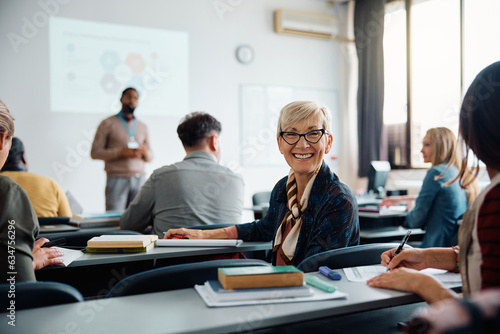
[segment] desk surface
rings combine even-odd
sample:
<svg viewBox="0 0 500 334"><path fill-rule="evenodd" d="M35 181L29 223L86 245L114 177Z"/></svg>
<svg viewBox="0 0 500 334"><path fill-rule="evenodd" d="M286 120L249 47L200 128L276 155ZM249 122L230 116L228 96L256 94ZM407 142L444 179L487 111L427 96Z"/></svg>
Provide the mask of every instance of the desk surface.
<svg viewBox="0 0 500 334"><path fill-rule="evenodd" d="M367 218L380 219L387 218L402 217L406 217L407 213L408 212L394 212L381 214L376 212L365 212L361 211L357 213L360 218Z"/></svg>
<svg viewBox="0 0 500 334"><path fill-rule="evenodd" d="M147 252L141 253L113 254L93 254L87 253L82 256L71 263L68 267L74 267L127 262L148 260L174 258L204 255L222 254L234 252L245 252L263 250L269 250L273 248L271 242L243 242L242 244L236 247L232 246L216 247L155 247ZM57 267L47 267L42 270L50 270L53 268L62 268L59 266Z"/></svg>
<svg viewBox="0 0 500 334"><path fill-rule="evenodd" d="M328 317L337 317L355 312L359 312L419 302L420 298L413 294L383 289L371 288L363 282L348 282L342 270L343 279L335 283L339 290L348 294L347 299L324 301L213 308L208 308L193 288L132 296L89 301L20 311L16 311L16 325L15 332L24 333L102 333L217 333L240 332ZM12 331L6 320L0 322L0 332L4 333ZM4 312L2 318L7 319Z"/></svg>
<svg viewBox="0 0 500 334"><path fill-rule="evenodd" d="M367 239L392 238L395 237L403 237L407 233L408 229L402 227L402 226L396 227L388 227L372 228L360 229L360 238ZM412 232L411 236L423 236L425 233L425 231L421 229L410 229Z"/></svg>

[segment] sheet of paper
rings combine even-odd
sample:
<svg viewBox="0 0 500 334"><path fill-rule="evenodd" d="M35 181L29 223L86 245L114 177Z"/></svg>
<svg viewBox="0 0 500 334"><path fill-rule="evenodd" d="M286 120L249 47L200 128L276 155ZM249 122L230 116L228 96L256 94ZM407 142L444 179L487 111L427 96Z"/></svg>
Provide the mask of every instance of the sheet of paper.
<svg viewBox="0 0 500 334"><path fill-rule="evenodd" d="M168 247L170 246L175 247L182 246L187 247L210 246L214 247L221 246L237 246L241 244L243 240L229 239L160 239L156 241L156 247Z"/></svg>
<svg viewBox="0 0 500 334"><path fill-rule="evenodd" d="M364 282L387 271L387 268L381 265L372 265L368 266L361 266L343 269L346 276L349 281L360 282ZM461 283L461 277L459 273L450 272L445 270L430 268L420 271L423 273L430 275L434 277L439 281L443 283Z"/></svg>
<svg viewBox="0 0 500 334"><path fill-rule="evenodd" d="M343 269L346 276L349 281L358 282L364 282L378 275L387 271L387 268L381 265L373 265L369 266L362 266L347 268Z"/></svg>
<svg viewBox="0 0 500 334"><path fill-rule="evenodd" d="M61 258L63 259L63 261L62 265L67 266L80 257L84 254L82 251L65 248L57 247L50 247L53 248L57 249L60 251L64 254Z"/></svg>
<svg viewBox="0 0 500 334"><path fill-rule="evenodd" d="M347 294L338 291L331 293L324 292L315 288L310 288L314 290L313 295L305 297L294 297L271 299L245 300L233 301L217 302L212 299L211 296L207 290L207 287L203 285L195 285L195 289L204 301L207 306L212 307L224 307L233 306L248 305L269 304L297 302L317 301L322 300L339 299L346 298Z"/></svg>

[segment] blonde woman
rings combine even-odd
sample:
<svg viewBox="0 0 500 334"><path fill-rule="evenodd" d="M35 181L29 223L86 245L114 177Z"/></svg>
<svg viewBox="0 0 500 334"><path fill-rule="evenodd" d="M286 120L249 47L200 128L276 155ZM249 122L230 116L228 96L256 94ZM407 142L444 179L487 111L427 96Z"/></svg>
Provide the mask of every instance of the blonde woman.
<svg viewBox="0 0 500 334"><path fill-rule="evenodd" d="M404 201L408 202L409 211L403 226L409 228L421 228L426 230L421 246L423 248L452 246L452 240L458 229L457 220L464 214L468 207L468 203L472 203L478 192L477 182L473 182L464 189L460 187L459 181L449 185L445 184L457 176L461 167L461 160L456 159L454 164L447 167L455 151L456 138L452 131L444 127L430 128L424 137L422 151L424 162L433 164L423 181L422 186L417 198L408 196L396 197L387 197L382 201L381 206L390 206Z"/></svg>
<svg viewBox="0 0 500 334"><path fill-rule="evenodd" d="M431 276L415 271L427 268L434 268L452 271L459 269L462 279L462 290L466 296L487 289L500 287L500 210L500 142L500 62L496 62L482 70L476 77L465 95L460 114L459 134L466 149L459 174L460 184L465 187L478 175L467 176L465 165L470 151L476 158L476 169L480 160L485 164L491 183L478 196L465 215L463 223L460 229L459 247L448 248L412 249L403 250L395 256L396 248L385 252L381 256L381 263L391 270L366 282L372 287L389 288L416 293L429 303L432 303L457 297L452 291L445 288Z"/></svg>
<svg viewBox="0 0 500 334"><path fill-rule="evenodd" d="M277 141L279 149L291 169L288 176L280 180L275 186L271 194L270 207L265 217L260 220L223 229L209 230L175 229L166 232L165 238L171 238L178 235L194 239L241 239L245 241L274 241L272 263L276 265L297 265L309 256L332 249L356 245L359 243L359 225L355 198L351 189L343 183L324 161L324 156L331 149L333 138L331 132L331 117L327 108L317 103L308 101L296 101L285 106L280 113L277 132Z"/></svg>

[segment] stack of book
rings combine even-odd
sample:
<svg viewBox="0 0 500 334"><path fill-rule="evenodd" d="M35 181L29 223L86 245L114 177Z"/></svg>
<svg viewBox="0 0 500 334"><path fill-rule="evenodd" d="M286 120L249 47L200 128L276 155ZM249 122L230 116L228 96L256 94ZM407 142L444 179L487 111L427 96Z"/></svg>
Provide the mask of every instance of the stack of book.
<svg viewBox="0 0 500 334"><path fill-rule="evenodd" d="M129 253L146 252L155 247L155 241L159 239L157 235L102 235L88 240L86 251L88 253Z"/></svg>
<svg viewBox="0 0 500 334"><path fill-rule="evenodd" d="M204 287L210 299L216 302L228 302L250 300L260 300L311 296L313 292L308 286L304 285L303 272L292 266L251 266L247 267L218 268L218 280L210 280L205 283Z"/></svg>

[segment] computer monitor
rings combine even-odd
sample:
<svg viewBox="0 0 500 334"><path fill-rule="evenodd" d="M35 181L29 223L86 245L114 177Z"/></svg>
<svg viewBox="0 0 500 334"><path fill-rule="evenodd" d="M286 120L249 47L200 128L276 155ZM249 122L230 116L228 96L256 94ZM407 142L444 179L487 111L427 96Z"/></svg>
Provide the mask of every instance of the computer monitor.
<svg viewBox="0 0 500 334"><path fill-rule="evenodd" d="M377 195L377 197L383 197L386 182L388 177L391 170L390 162L386 161L371 161L371 164L368 177L368 184L367 191L370 195L372 193Z"/></svg>

